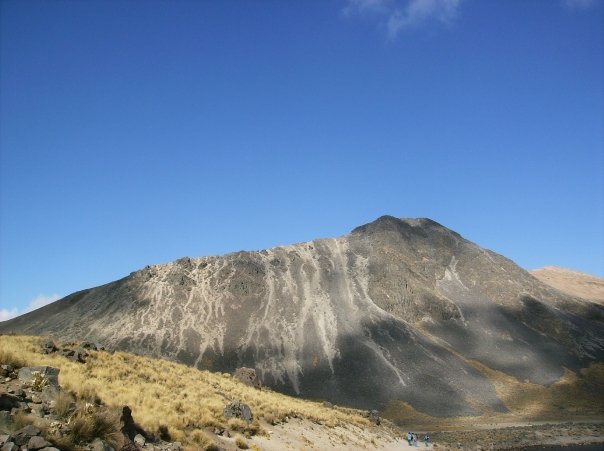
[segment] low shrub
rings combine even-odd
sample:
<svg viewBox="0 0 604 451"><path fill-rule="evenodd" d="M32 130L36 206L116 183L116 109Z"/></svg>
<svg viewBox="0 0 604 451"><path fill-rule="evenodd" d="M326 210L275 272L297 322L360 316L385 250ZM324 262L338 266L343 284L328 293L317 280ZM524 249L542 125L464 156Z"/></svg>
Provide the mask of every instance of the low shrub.
<svg viewBox="0 0 604 451"><path fill-rule="evenodd" d="M198 448L203 450L214 449L211 447L215 447L214 441L203 431L199 429L194 429L189 436L190 440L200 447Z"/></svg>
<svg viewBox="0 0 604 451"><path fill-rule="evenodd" d="M76 405L75 403L75 399L72 394L66 391L59 391L56 396L54 400L53 413L62 419L67 419L75 410Z"/></svg>
<svg viewBox="0 0 604 451"><path fill-rule="evenodd" d="M249 446L246 440L243 436L239 435L238 434L235 438L235 443L239 449L247 449L250 447Z"/></svg>
<svg viewBox="0 0 604 451"><path fill-rule="evenodd" d="M84 406L80 406L80 408L68 423L71 428L71 434L73 443L86 443L91 441L98 437L106 442L115 449L119 449L121 444L121 436L119 420L116 415L107 411L95 412L90 413Z"/></svg>
<svg viewBox="0 0 604 451"><path fill-rule="evenodd" d="M0 364L5 365L11 365L14 369L20 368L27 365L26 360L22 358L19 354L9 349L4 349L0 348Z"/></svg>

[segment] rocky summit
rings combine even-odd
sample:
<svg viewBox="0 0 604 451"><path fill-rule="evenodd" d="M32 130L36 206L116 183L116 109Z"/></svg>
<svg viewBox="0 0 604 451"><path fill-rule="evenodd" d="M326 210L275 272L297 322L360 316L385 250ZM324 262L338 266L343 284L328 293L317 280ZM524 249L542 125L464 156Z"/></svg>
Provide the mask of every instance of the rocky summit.
<svg viewBox="0 0 604 451"><path fill-rule="evenodd" d="M111 348L178 360L199 368L230 372L241 366L254 369L262 385L291 394L370 409L384 407L389 401L400 400L432 416L474 415L507 411L490 379L478 369L476 363L519 379L547 386L561 378L566 368L577 371L604 360L604 306L561 292L545 284L504 257L480 247L430 219L400 219L384 216L339 238L325 239L259 251L247 251L212 257L184 258L167 264L149 266L115 282L74 293L54 303L0 324L0 332L46 335L63 340L87 340Z"/></svg>

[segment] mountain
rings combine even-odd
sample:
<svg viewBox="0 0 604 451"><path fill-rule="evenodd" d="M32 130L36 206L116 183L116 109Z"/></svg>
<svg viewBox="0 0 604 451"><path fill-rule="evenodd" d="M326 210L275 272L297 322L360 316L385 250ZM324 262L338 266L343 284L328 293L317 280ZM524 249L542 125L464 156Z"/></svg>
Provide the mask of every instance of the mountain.
<svg viewBox="0 0 604 451"><path fill-rule="evenodd" d="M549 285L564 293L573 296L580 297L587 300L604 305L604 279L580 272L553 266L546 267L530 271L532 275L544 283Z"/></svg>
<svg viewBox="0 0 604 451"><path fill-rule="evenodd" d="M478 415L485 412L503 412L507 410L491 378L475 363L521 380L548 386L561 378L566 368L576 372L594 363L601 363L604 356L604 307L551 288L504 257L480 247L430 219L400 219L384 216L339 238L324 239L266 250L238 252L221 256L182 259L166 264L149 266L115 282L74 293L54 303L0 324L0 332L47 335L60 339L98 341L109 347L178 360L199 368L229 372L240 366L254 367L265 385L287 393L365 408L381 408L396 399L432 416Z"/></svg>

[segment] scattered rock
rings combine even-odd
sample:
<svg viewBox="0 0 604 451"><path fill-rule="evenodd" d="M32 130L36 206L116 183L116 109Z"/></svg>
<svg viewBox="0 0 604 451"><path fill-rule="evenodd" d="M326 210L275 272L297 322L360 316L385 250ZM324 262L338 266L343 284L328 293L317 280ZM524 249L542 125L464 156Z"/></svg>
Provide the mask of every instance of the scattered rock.
<svg viewBox="0 0 604 451"><path fill-rule="evenodd" d="M0 435L0 445L12 441L12 437L11 436L7 434L2 434L4 435Z"/></svg>
<svg viewBox="0 0 604 451"><path fill-rule="evenodd" d="M35 415L39 417L43 417L47 414L49 410L48 407L42 404L31 404L33 405L29 405L31 412Z"/></svg>
<svg viewBox="0 0 604 451"><path fill-rule="evenodd" d="M29 386L36 382L37 374L44 378L45 382L44 385L50 385L48 386L58 387L58 377L60 370L56 368L45 366L41 366L37 367L23 367L19 369L18 378L25 384Z"/></svg>
<svg viewBox="0 0 604 451"><path fill-rule="evenodd" d="M20 405L20 400L17 396L6 393L0 393L0 410L5 411L10 411L14 408L18 408Z"/></svg>
<svg viewBox="0 0 604 451"><path fill-rule="evenodd" d="M98 438L96 438L92 443L90 446L90 451L115 451L114 448L113 448L104 441Z"/></svg>
<svg viewBox="0 0 604 451"><path fill-rule="evenodd" d="M94 351L98 350L98 346L96 344L89 342L85 341L80 344L81 349L82 348L85 349L96 350Z"/></svg>
<svg viewBox="0 0 604 451"><path fill-rule="evenodd" d="M57 348L54 342L50 341L47 341L43 343L42 348L42 352L45 354L49 354L54 352L58 349Z"/></svg>
<svg viewBox="0 0 604 451"><path fill-rule="evenodd" d="M242 367L235 370L234 377L243 383L247 385L255 388L260 390L262 385L255 371L256 370L252 368Z"/></svg>
<svg viewBox="0 0 604 451"><path fill-rule="evenodd" d="M86 362L85 358L89 355L88 354L85 349L81 348L73 349L69 348L65 348L60 351L61 355L75 362L84 363Z"/></svg>
<svg viewBox="0 0 604 451"><path fill-rule="evenodd" d="M380 425L381 421L380 417L379 416L379 412L376 410L370 410L369 413L368 417L371 421L377 425Z"/></svg>
<svg viewBox="0 0 604 451"><path fill-rule="evenodd" d="M6 377L10 376L13 372L14 370L12 366L10 365L1 365L0 368L0 377Z"/></svg>
<svg viewBox="0 0 604 451"><path fill-rule="evenodd" d="M253 417L250 407L247 405L238 401L233 401L224 407L223 414L226 419L237 418L250 422L252 421Z"/></svg>
<svg viewBox="0 0 604 451"><path fill-rule="evenodd" d="M30 450L38 450L47 447L51 446L51 444L42 437L39 436L35 436L30 438L27 444L27 449Z"/></svg>
<svg viewBox="0 0 604 451"><path fill-rule="evenodd" d="M11 442L6 442L0 449L2 451L16 451L18 450L18 446L15 443Z"/></svg>
<svg viewBox="0 0 604 451"><path fill-rule="evenodd" d="M32 437L40 435L41 431L40 429L32 425L28 425L17 431L14 435L14 441L16 445L22 446L26 445Z"/></svg>
<svg viewBox="0 0 604 451"><path fill-rule="evenodd" d="M327 401L324 401L323 403L323 407L329 408L333 408L334 407L332 403Z"/></svg>
<svg viewBox="0 0 604 451"><path fill-rule="evenodd" d="M143 447L145 445L146 439L140 434L136 434L136 435L134 438L134 443L139 446Z"/></svg>

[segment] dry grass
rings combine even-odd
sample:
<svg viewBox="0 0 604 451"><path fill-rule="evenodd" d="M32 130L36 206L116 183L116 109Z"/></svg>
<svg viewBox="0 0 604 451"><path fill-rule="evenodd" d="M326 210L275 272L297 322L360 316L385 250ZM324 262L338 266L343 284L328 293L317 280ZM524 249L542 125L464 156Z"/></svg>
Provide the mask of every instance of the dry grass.
<svg viewBox="0 0 604 451"><path fill-rule="evenodd" d="M508 413L496 413L482 405L477 405L485 414L475 417L459 417L447 419L433 417L418 411L404 401L392 401L383 412L383 416L399 424L429 425L437 424L445 429L449 423L453 427L464 425L495 423L513 423L518 422L576 420L581 418L600 417L604 414L604 406L601 401L601 397L604 392L604 363L593 363L578 374L566 368L561 378L549 387L526 381L521 381L500 371L494 370L477 361L464 359L468 363L485 375L492 383L498 396L509 411ZM468 399L469 404L477 400Z"/></svg>
<svg viewBox="0 0 604 451"><path fill-rule="evenodd" d="M62 419L67 419L74 411L76 407L75 403L75 399L73 395L66 391L59 391L56 396L54 400L53 413Z"/></svg>
<svg viewBox="0 0 604 451"><path fill-rule="evenodd" d="M245 438L240 435L237 435L235 438L235 443L239 449L247 449L250 447L249 446Z"/></svg>
<svg viewBox="0 0 604 451"><path fill-rule="evenodd" d="M20 356L20 365L38 366L46 365L60 368L59 382L63 389L74 393L80 398L92 401L100 401L109 406L129 405L132 410L135 421L148 432L159 436L168 434L172 440L202 448L211 446L202 434L205 427L217 427L249 435L262 434L262 429L257 420L250 423L226 421L222 413L226 404L233 400L239 400L249 405L256 420L262 418L271 424L285 422L289 418L304 418L316 423L332 427L349 424L368 426L371 422L352 409L322 407L321 403L292 398L266 389L260 391L244 385L229 375L202 371L173 362L147 358L120 352L91 352L85 364L72 362L57 354L43 354L39 352L43 340L38 337L0 336L0 355Z"/></svg>
<svg viewBox="0 0 604 451"><path fill-rule="evenodd" d="M466 358L438 338L423 330L426 336L483 374L493 385L498 397L510 412L504 414L495 412L477 398L465 399L468 403L484 413L479 416L447 418L433 417L416 410L410 405L402 401L391 401L381 414L397 424L430 425L437 425L442 428L476 424L521 422L559 420L574 420L604 415L604 405L601 401L604 391L604 363L593 363L578 374L566 368L561 378L550 386L545 386L521 380L500 371L492 369L478 361Z"/></svg>
<svg viewBox="0 0 604 451"><path fill-rule="evenodd" d="M16 368L20 367L25 366L27 362L21 357L19 353L12 349L5 349L0 346L0 364L6 365L10 365Z"/></svg>

